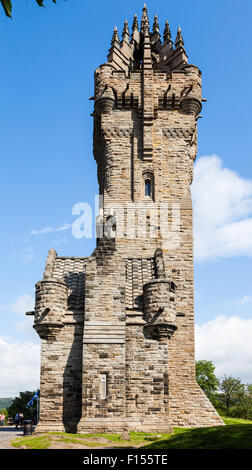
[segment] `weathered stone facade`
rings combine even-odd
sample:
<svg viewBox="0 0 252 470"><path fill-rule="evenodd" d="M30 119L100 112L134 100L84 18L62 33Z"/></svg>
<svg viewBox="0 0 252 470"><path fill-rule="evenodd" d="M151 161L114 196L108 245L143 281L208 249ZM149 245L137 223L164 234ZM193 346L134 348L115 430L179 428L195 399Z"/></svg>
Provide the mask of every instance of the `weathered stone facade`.
<svg viewBox="0 0 252 470"><path fill-rule="evenodd" d="M95 71L94 122L94 155L97 163L101 202L97 228L97 247L89 258L59 258L54 250L50 250L43 280L36 285L35 328L42 340L41 367L41 404L39 431L65 430L75 432L136 430L141 431L168 431L174 426L192 427L222 425L222 421L198 385L195 379L192 205L190 187L193 177L193 164L197 150L197 122L201 108L201 73L197 67L188 64L180 28L173 46L168 21L166 24L162 43L156 16L151 33L147 10L144 6L140 29L135 15L131 37L126 21L121 42L115 27L107 62Z"/></svg>

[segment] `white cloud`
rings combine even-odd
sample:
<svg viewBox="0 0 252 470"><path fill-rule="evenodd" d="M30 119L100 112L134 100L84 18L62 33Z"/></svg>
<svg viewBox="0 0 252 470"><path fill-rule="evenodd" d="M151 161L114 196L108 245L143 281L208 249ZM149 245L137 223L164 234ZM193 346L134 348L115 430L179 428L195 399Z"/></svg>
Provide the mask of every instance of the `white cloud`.
<svg viewBox="0 0 252 470"><path fill-rule="evenodd" d="M1 315L6 315L14 321L16 321L14 326L16 330L20 336L24 341L37 341L37 335L33 329L34 317L32 316L25 316L26 312L34 310L35 300L33 296L27 294L23 294L18 297L15 301L8 305L0 305L0 312L5 312ZM19 321L19 316L24 319L20 320ZM3 330L1 332L3 335Z"/></svg>
<svg viewBox="0 0 252 470"><path fill-rule="evenodd" d="M245 296L239 300L238 303L238 304L243 305L252 303L252 297L250 296Z"/></svg>
<svg viewBox="0 0 252 470"><path fill-rule="evenodd" d="M70 224L64 223L63 225L57 228L51 226L45 227L41 229L37 230L31 230L30 233L32 235L38 235L50 233L55 232L59 232L63 231L68 230L72 227L72 224Z"/></svg>
<svg viewBox="0 0 252 470"><path fill-rule="evenodd" d="M11 397L18 396L19 392L29 390L34 391L39 384L40 376L40 346L32 343L33 342L16 342L7 338L0 337L0 355L1 359L0 364L0 397Z"/></svg>
<svg viewBox="0 0 252 470"><path fill-rule="evenodd" d="M16 323L15 326L16 329L20 335L20 339L22 336L22 340L25 336L26 340L36 341L38 340L38 336L34 329L33 330L34 318L33 316L26 316L25 319Z"/></svg>
<svg viewBox="0 0 252 470"><path fill-rule="evenodd" d="M215 155L199 158L195 166L194 173L194 181L192 187L192 192L194 211L194 228L195 250L195 258L199 260L207 260L221 257L242 256L240 255L252 256L252 180L241 179L235 172L223 167L221 159Z"/></svg>
<svg viewBox="0 0 252 470"><path fill-rule="evenodd" d="M19 338L23 341L25 342L29 341L34 343L40 344L40 340L36 332L33 327L34 323L34 317L32 316L28 316L30 317L25 317L25 319L16 323L15 325L15 329L18 333Z"/></svg>
<svg viewBox="0 0 252 470"><path fill-rule="evenodd" d="M196 325L195 329L196 351L196 360L212 360L216 367L216 375L221 378L224 374L233 376L239 378L245 383L252 383L252 319L243 319L236 316L228 317L222 315L202 325Z"/></svg>
<svg viewBox="0 0 252 470"><path fill-rule="evenodd" d="M21 294L10 306L12 312L17 313L23 315L28 311L32 311L34 308L34 297L30 295L25 294Z"/></svg>

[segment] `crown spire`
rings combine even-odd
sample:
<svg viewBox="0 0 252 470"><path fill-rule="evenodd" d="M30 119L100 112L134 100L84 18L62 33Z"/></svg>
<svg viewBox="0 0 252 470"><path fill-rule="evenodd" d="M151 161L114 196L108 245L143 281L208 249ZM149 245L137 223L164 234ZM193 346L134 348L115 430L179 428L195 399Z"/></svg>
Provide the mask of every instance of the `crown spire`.
<svg viewBox="0 0 252 470"><path fill-rule="evenodd" d="M144 4L142 16L141 25L141 33L145 35L145 34L149 34L149 20L148 13L147 9L146 4Z"/></svg>
<svg viewBox="0 0 252 470"><path fill-rule="evenodd" d="M156 14L154 18L153 29L153 33L159 33L159 29L158 18Z"/></svg>
<svg viewBox="0 0 252 470"><path fill-rule="evenodd" d="M168 46L173 47L173 43L171 39L171 33L169 24L168 20L166 20L164 32L163 37L164 41L164 45L170 45Z"/></svg>
<svg viewBox="0 0 252 470"><path fill-rule="evenodd" d="M140 41L140 37L139 26L138 21L137 14L135 13L133 21L132 28L131 43L139 43Z"/></svg>
<svg viewBox="0 0 252 470"><path fill-rule="evenodd" d="M134 17L132 26L132 30L134 33L135 29L137 31L139 31L139 27L138 23L137 14L135 14Z"/></svg>
<svg viewBox="0 0 252 470"><path fill-rule="evenodd" d="M117 26L115 26L114 29L111 42L111 45L114 46L116 42L117 43L120 44L120 40L119 38Z"/></svg>
<svg viewBox="0 0 252 470"><path fill-rule="evenodd" d="M176 49L180 47L184 48L184 43L182 35L181 28L179 27L177 31L177 37L176 35L175 45Z"/></svg>
<svg viewBox="0 0 252 470"><path fill-rule="evenodd" d="M122 35L122 39L125 40L129 41L130 33L128 25L128 21L126 20L125 19L124 26Z"/></svg>

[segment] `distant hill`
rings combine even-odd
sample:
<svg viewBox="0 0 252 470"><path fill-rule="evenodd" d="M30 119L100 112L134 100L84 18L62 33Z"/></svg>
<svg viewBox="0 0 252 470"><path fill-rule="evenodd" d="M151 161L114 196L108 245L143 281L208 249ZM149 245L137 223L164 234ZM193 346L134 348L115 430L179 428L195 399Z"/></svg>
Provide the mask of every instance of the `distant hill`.
<svg viewBox="0 0 252 470"><path fill-rule="evenodd" d="M0 398L0 409L4 408L4 409L8 408L11 404L13 402L14 398Z"/></svg>

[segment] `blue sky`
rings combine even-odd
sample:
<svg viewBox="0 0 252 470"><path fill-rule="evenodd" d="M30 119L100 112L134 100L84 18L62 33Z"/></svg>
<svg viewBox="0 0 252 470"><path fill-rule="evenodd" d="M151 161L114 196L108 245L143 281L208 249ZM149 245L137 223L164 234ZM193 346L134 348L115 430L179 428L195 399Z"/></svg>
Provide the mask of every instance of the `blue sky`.
<svg viewBox="0 0 252 470"><path fill-rule="evenodd" d="M12 396L24 387L30 388L38 383L38 361L39 341L32 329L30 319L24 317L25 307L31 307L35 283L41 279L48 250L53 247L63 256L89 256L95 245L95 240L76 240L71 234L70 226L76 218L72 213L73 204L82 201L94 205L94 196L97 192L96 165L92 155L92 102L88 98L93 95L93 72L106 59L114 26L121 32L125 17L131 26L135 11L140 18L143 1L111 2L74 0L58 0L57 5L45 0L46 8L39 8L34 0L13 0L13 20L8 20L0 10L1 58L0 87L1 91L0 131L1 137L1 176L0 196L2 228L0 234L1 265L0 278L0 348L2 367L0 371L0 396ZM175 40L177 27L181 26L189 61L199 67L203 74L203 95L208 101L204 105L198 131L198 153L193 190L195 213L195 289L196 351L198 358L214 359L218 374L230 373L252 383L252 350L243 345L252 333L252 294L251 290L252 268L252 165L250 141L251 137L251 27L252 5L249 0L238 2L231 0L204 2L197 0L173 2L151 0L147 3L151 24L157 12L162 34L167 17ZM29 351L33 351L33 361L21 366L16 358L30 356ZM225 337L221 348L217 336ZM20 379L11 381L10 375Z"/></svg>

